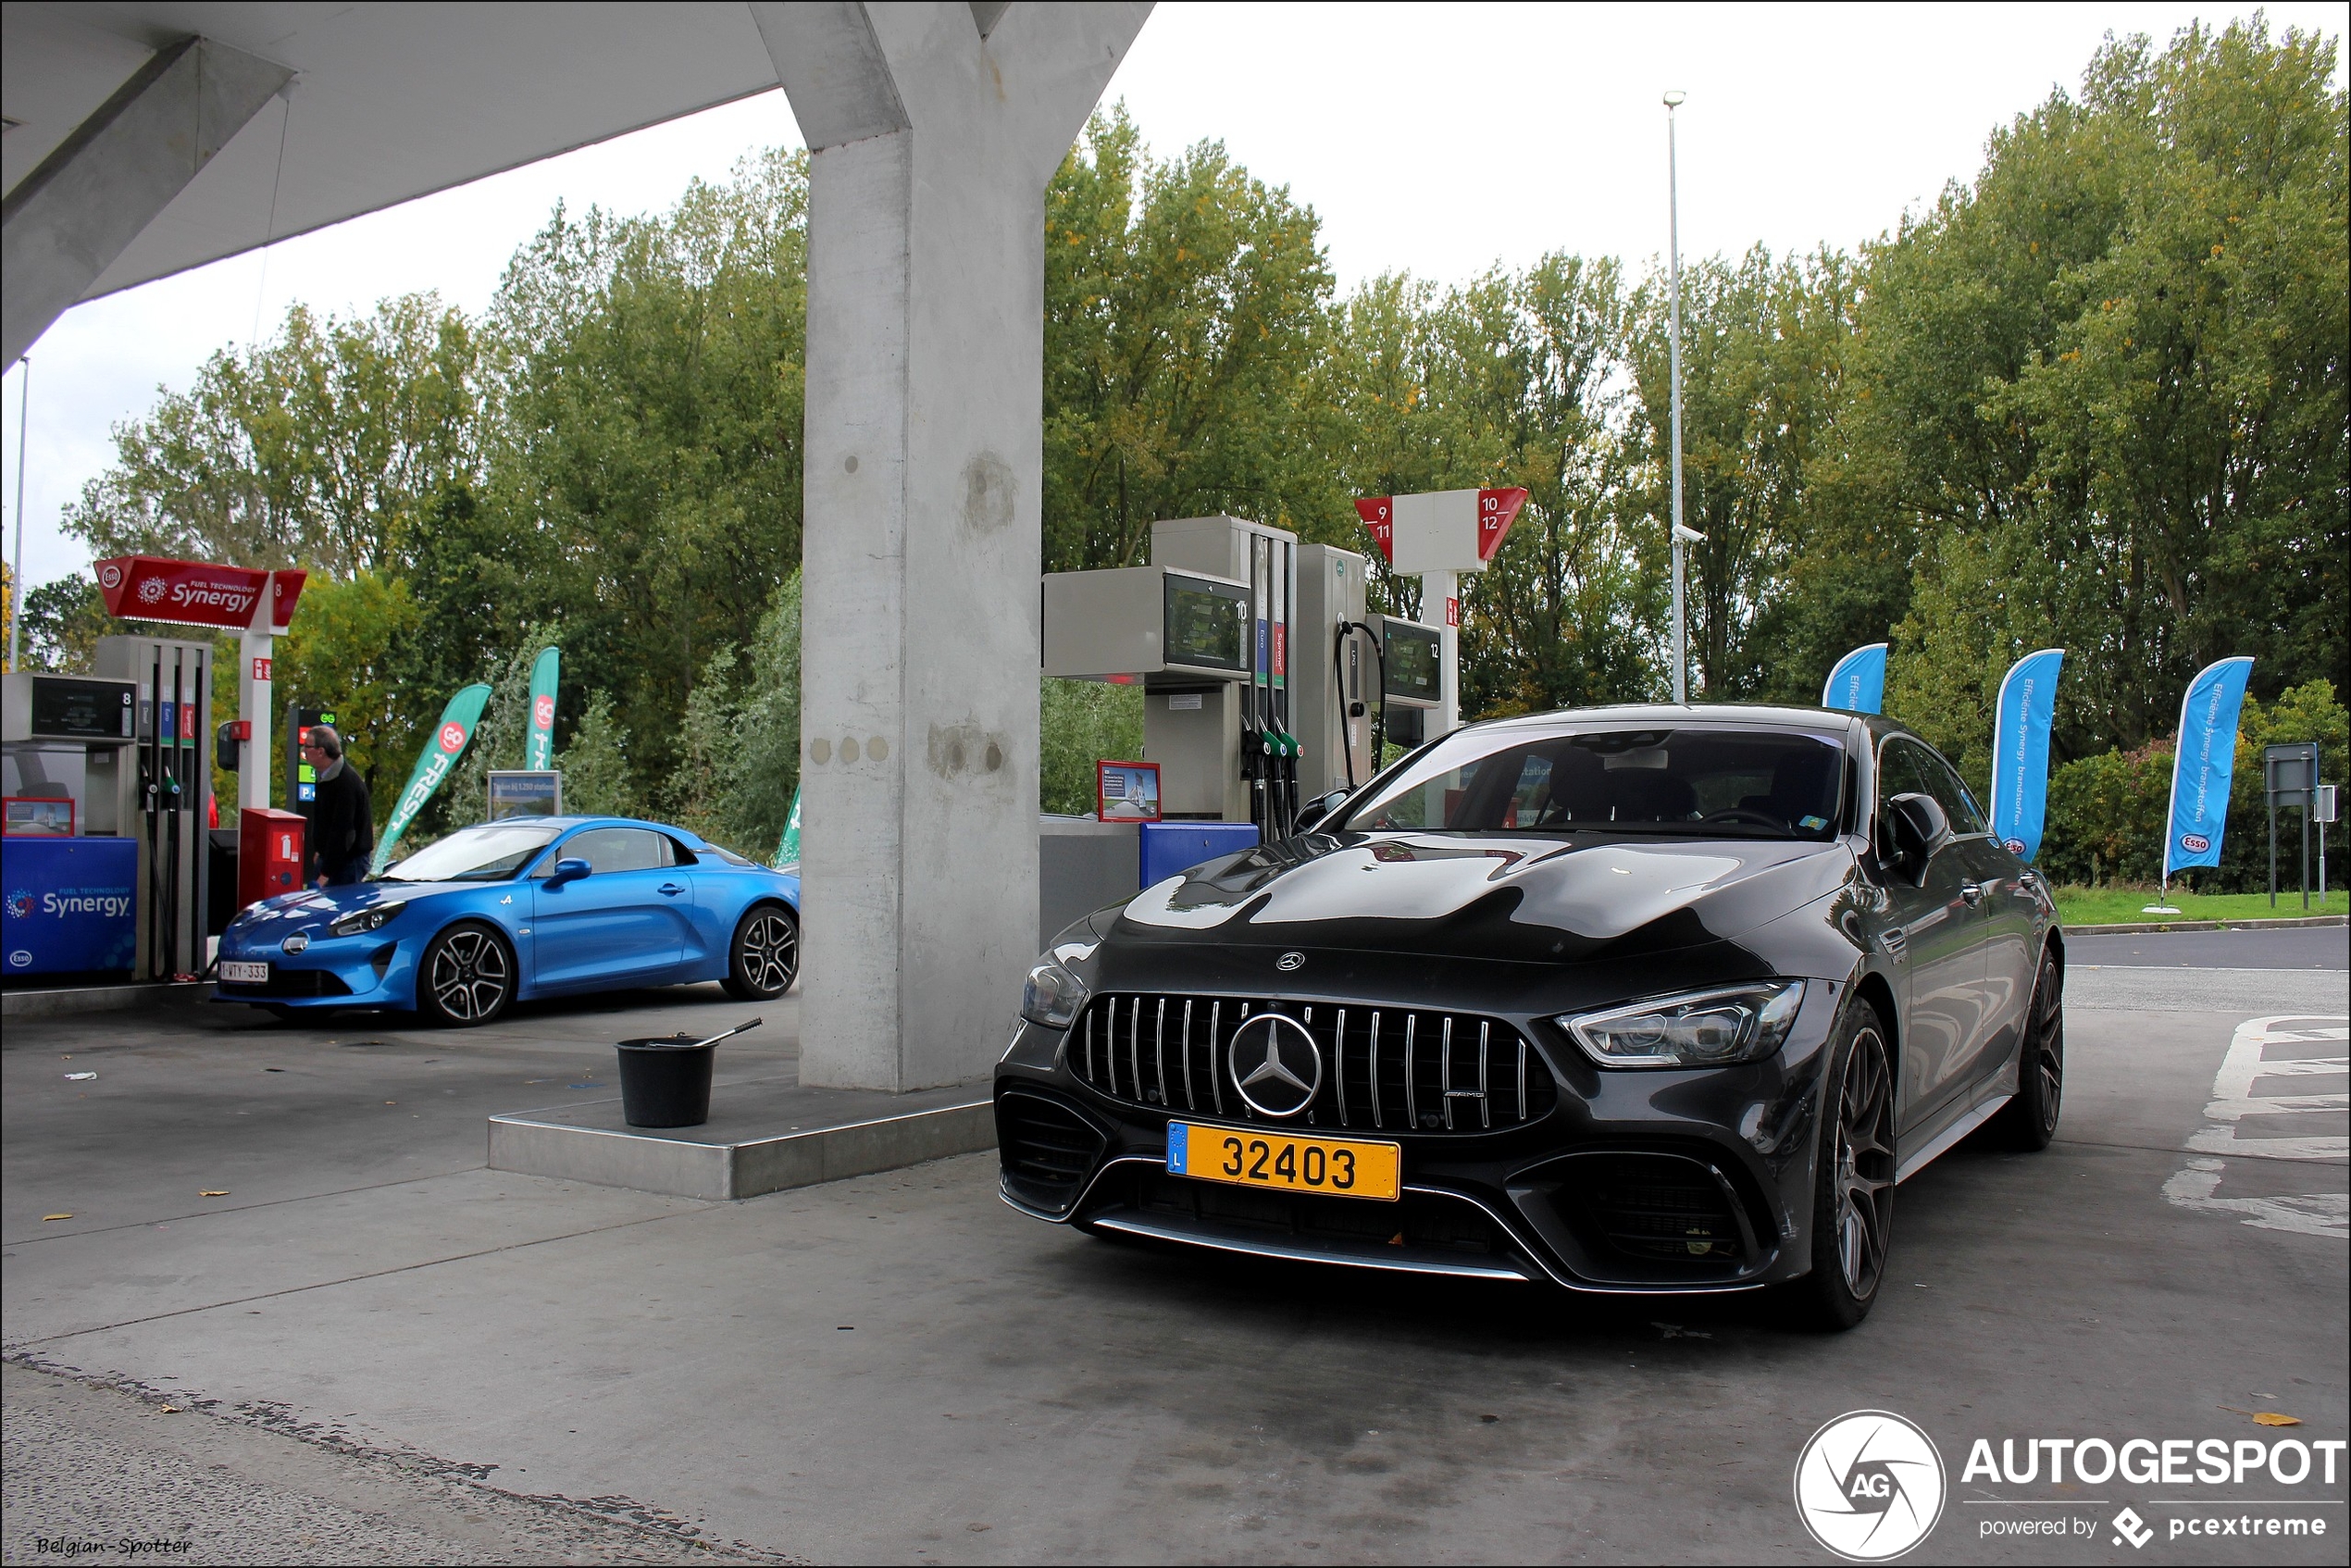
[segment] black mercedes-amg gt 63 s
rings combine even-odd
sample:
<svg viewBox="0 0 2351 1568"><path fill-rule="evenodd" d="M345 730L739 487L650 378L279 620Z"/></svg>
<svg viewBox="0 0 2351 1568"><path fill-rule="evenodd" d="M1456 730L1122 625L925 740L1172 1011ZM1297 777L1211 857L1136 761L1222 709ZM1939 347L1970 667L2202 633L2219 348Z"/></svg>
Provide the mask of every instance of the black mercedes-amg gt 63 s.
<svg viewBox="0 0 2351 1568"><path fill-rule="evenodd" d="M1028 974L1020 1024L994 1079L1005 1201L1032 1216L1088 1230L1332 1264L1537 1282L1583 1292L1727 1292L1775 1288L1810 1322L1847 1328L1865 1315L1885 1281L1897 1186L1981 1126L2029 1150L2053 1138L2063 1088L2062 938L2046 883L1988 832L1983 812L1944 758L1897 724L1848 713L1735 705L1579 710L1470 726L1405 756L1305 831L1161 882L1067 928Z"/></svg>

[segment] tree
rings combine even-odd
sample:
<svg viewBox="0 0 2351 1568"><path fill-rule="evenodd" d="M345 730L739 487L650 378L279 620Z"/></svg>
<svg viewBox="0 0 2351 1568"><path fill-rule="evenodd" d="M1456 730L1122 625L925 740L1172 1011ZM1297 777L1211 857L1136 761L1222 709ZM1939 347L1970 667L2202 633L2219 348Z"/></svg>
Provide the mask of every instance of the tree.
<svg viewBox="0 0 2351 1568"><path fill-rule="evenodd" d="M432 496L472 473L480 429L475 336L463 314L427 293L387 300L368 317L322 319L297 303L272 340L210 356L188 393L164 392L148 417L116 427L117 465L89 483L65 512L64 526L101 556L138 552L265 567L304 566L337 578L393 562Z"/></svg>
<svg viewBox="0 0 2351 1568"><path fill-rule="evenodd" d="M1332 284L1314 213L1232 164L1221 143L1204 143L1167 164L1151 161L1122 106L1096 116L1048 188L1045 242L1044 556L1048 571L1138 565L1148 560L1151 521L1230 512L1277 527L1337 528L1338 505L1314 442L1317 412L1307 393L1323 343Z"/></svg>
<svg viewBox="0 0 2351 1568"><path fill-rule="evenodd" d="M2219 32L2190 26L2159 56L2143 37L2108 43L2089 66L2079 98L2060 93L1994 137L1984 174L1872 252L1856 332L1863 391L1851 429L1928 540L1951 529L1980 542L1923 553L1920 587L1944 568L1998 560L2010 616L2059 628L2071 653L2057 739L2060 756L2139 745L2165 726L2192 671L2224 653L2253 653L2264 691L2344 666L2351 399L2346 398L2345 96L2329 89L2336 46L2292 31L2274 44L2260 19ZM1910 656L1942 659L1921 636Z"/></svg>
<svg viewBox="0 0 2351 1568"><path fill-rule="evenodd" d="M494 372L494 420L482 491L469 502L481 529L513 554L517 569L505 618L563 614L572 635L570 673L578 689L608 691L619 721L633 736L639 791L649 792L678 765L681 716L713 651L750 641L777 589L800 561L806 189L806 155L777 151L743 160L728 185L696 183L660 218L616 218L593 209L577 221L562 209L514 261L482 330ZM469 580L461 562L452 583Z"/></svg>

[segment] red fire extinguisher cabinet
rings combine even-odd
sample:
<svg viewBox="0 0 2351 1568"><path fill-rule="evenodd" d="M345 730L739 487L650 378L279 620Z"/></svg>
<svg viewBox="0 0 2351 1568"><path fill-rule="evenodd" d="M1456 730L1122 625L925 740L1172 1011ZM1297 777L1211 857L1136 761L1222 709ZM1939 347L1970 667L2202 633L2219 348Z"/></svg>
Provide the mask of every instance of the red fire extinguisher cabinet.
<svg viewBox="0 0 2351 1568"><path fill-rule="evenodd" d="M297 813L265 808L245 808L241 812L238 851L238 907L242 909L268 897L294 890L303 885L305 819Z"/></svg>

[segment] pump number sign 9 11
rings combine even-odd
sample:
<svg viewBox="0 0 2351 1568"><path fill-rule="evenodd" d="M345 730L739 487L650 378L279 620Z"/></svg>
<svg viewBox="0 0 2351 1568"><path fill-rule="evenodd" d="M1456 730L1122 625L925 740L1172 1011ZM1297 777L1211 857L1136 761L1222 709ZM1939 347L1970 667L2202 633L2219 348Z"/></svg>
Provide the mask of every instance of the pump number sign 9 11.
<svg viewBox="0 0 2351 1568"><path fill-rule="evenodd" d="M1400 1147L1397 1144L1309 1138L1256 1128L1227 1127L1171 1122L1167 1129L1167 1168L1170 1174L1240 1186L1394 1201L1399 1195Z"/></svg>

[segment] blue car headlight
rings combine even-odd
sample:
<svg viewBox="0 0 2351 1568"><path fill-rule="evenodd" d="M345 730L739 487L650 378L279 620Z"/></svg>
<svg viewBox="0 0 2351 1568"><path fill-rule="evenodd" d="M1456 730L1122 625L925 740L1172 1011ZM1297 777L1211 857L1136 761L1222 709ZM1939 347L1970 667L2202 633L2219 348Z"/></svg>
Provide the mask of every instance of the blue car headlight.
<svg viewBox="0 0 2351 1568"><path fill-rule="evenodd" d="M330 923L328 928L330 935L340 938L364 934L378 929L398 915L404 906L404 902L392 902L379 904L344 915Z"/></svg>
<svg viewBox="0 0 2351 1568"><path fill-rule="evenodd" d="M1801 979L1710 989L1670 996L1604 1011L1561 1016L1558 1020L1597 1064L1620 1067L1690 1067L1723 1065L1759 1060L1777 1051L1788 1036L1806 989Z"/></svg>
<svg viewBox="0 0 2351 1568"><path fill-rule="evenodd" d="M1057 961L1048 957L1036 964L1029 972L1023 990L1022 1016L1030 1021L1053 1029L1066 1029L1075 1022L1089 996L1088 989L1079 978Z"/></svg>

